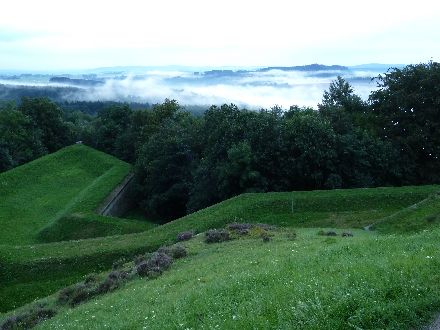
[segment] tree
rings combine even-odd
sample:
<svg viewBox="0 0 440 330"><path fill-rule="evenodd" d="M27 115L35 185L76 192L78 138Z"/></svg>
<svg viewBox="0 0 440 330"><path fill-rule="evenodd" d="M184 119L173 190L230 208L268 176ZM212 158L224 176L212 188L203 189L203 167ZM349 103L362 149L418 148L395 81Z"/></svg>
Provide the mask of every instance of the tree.
<svg viewBox="0 0 440 330"><path fill-rule="evenodd" d="M98 114L94 127L95 131L93 145L100 150L111 154L123 160L131 162L134 161L135 156L134 147L134 143L131 128L132 109L126 104L113 105L103 108Z"/></svg>
<svg viewBox="0 0 440 330"><path fill-rule="evenodd" d="M380 124L377 128L377 134L387 141L391 141L400 154L400 161L406 171L403 175L407 178L404 183L427 183L440 182L440 175L438 169L440 165L440 63L430 62L425 64L409 65L402 69L394 68L378 79L378 85L379 89L371 93L370 100L372 110Z"/></svg>
<svg viewBox="0 0 440 330"><path fill-rule="evenodd" d="M41 134L41 142L48 152L53 152L73 142L70 138L72 136L69 131L68 127L63 121L61 109L54 103L47 98L30 98L24 97L19 105L18 110L27 117L29 118L33 126L34 130L40 130Z"/></svg>
<svg viewBox="0 0 440 330"><path fill-rule="evenodd" d="M344 134L352 131L355 126L361 126L367 128L372 125L371 124L370 114L368 106L360 97L355 94L351 85L341 77L339 75L336 80L330 83L329 90L324 92L322 102L318 105L318 109L321 114L331 122L332 126L337 133Z"/></svg>
<svg viewBox="0 0 440 330"><path fill-rule="evenodd" d="M0 111L0 137L1 161L0 170L3 171L32 160L47 153L47 149L43 146L41 138L42 131L34 125L29 117L14 108L8 108Z"/></svg>
<svg viewBox="0 0 440 330"><path fill-rule="evenodd" d="M258 192L265 191L267 184L266 180L261 175L255 168L254 157L249 142L243 141L232 145L227 152L227 159L225 162L218 164L218 182L220 198L225 199L239 194L245 192Z"/></svg>
<svg viewBox="0 0 440 330"><path fill-rule="evenodd" d="M136 180L138 184L138 189L141 207L149 217L161 220L171 220L186 214L186 205L188 201L191 182L191 175L192 153L190 145L190 136L187 128L178 123L170 120L167 124L163 125L144 145L140 150L135 166Z"/></svg>
<svg viewBox="0 0 440 330"><path fill-rule="evenodd" d="M334 172L334 165L336 158L335 146L336 136L329 122L313 109L295 109L288 114L288 119L284 120L283 131L283 155L282 168L287 181L288 181L288 190L313 189L322 188L328 176Z"/></svg>

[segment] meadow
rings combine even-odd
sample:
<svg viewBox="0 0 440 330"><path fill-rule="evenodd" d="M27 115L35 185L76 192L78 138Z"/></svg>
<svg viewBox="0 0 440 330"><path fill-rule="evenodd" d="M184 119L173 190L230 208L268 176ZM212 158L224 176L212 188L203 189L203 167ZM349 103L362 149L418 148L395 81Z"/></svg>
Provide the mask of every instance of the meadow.
<svg viewBox="0 0 440 330"><path fill-rule="evenodd" d="M87 274L105 272L121 257L129 259L139 254L153 251L164 245L175 243L177 233L189 230L200 234L185 244L190 256L174 263L171 269L155 280L135 279L119 290L86 303L74 309L60 310L57 316L41 324L41 328L120 328L124 325L133 328L194 328L198 327L243 328L277 328L282 327L312 329L359 328L414 328L426 323L440 310L438 269L440 258L437 247L439 235L439 186L418 186L243 194L160 226L141 219L135 212L127 219L98 216L95 212L102 201L130 171L130 165L85 146L73 146L14 169L0 175L0 189L3 197L0 209L0 223L9 230L1 233L0 260L0 319L5 318L35 299L45 299L62 288L82 280ZM245 238L219 244L208 245L203 242L203 232L212 228L222 228L231 222L262 223L278 226L270 242ZM317 234L321 231L336 231L336 238ZM353 237L340 237L343 231L353 233Z"/></svg>
<svg viewBox="0 0 440 330"><path fill-rule="evenodd" d="M231 329L266 329L270 328L301 329L413 329L429 323L440 308L440 279L438 273L440 254L437 247L440 231L425 232L404 236L383 236L358 230L352 231L354 237L341 237L341 230L336 237L319 236L316 229L298 229L293 240L289 230L279 230L270 242L266 243L259 239L246 238L217 244L205 244L202 234L185 244L190 256L174 263L171 269L158 278L151 280L140 278L128 283L120 289L85 303L73 309L62 311L52 319L42 323L40 329L104 329L138 328L159 329L185 329L208 328Z"/></svg>

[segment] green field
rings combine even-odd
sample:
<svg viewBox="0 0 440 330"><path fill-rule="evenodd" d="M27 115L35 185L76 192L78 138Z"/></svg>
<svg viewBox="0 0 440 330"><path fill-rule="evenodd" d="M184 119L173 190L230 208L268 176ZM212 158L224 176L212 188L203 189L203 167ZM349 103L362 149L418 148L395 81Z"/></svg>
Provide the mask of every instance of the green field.
<svg viewBox="0 0 440 330"><path fill-rule="evenodd" d="M268 243L253 239L242 239L220 244L208 245L202 242L202 234L186 244L191 256L177 262L161 277L153 281L135 280L116 292L96 299L73 310L63 310L53 319L41 324L42 328L120 328L124 325L130 328L196 328L202 325L206 328L267 328L333 329L338 328L414 328L429 321L440 309L439 278L440 255L438 251L440 208L439 186L400 187L255 194L244 194L160 226L140 220L136 210L126 219L102 217L94 213L99 204L128 173L131 166L85 146L73 146L0 175L0 187L3 198L0 207L0 223L9 231L0 233L0 311L5 312L38 298L43 298L70 284L80 281L87 273L107 271L119 257L131 257L174 242L178 232L189 230L201 233L211 228L221 228L232 222L269 223L280 227L273 240ZM355 237L325 237L316 235L320 229L351 232ZM297 237L293 240L288 233L296 231ZM370 224L373 231L361 230Z"/></svg>
<svg viewBox="0 0 440 330"><path fill-rule="evenodd" d="M433 316L440 308L440 276L438 271L440 263L440 252L438 248L439 230L428 233L410 235L405 237L382 236L355 230L353 238L335 237L330 238L318 236L316 229L298 229L296 238L292 240L285 231L279 231L271 242L265 243L258 239L241 239L229 242L207 245L200 236L185 244L190 252L190 257L178 261L158 279L150 280L141 278L130 282L120 289L67 311L63 310L56 317L41 324L41 329L105 329L197 329L201 328L242 329L414 329L430 322Z"/></svg>
<svg viewBox="0 0 440 330"><path fill-rule="evenodd" d="M0 194L2 198L0 205L0 240L1 244L16 245L31 244L54 240L62 240L66 238L77 239L91 236L85 231L89 229L93 233L98 234L97 230L92 229L102 221L106 224L100 227L99 235L104 236L112 234L140 231L148 229L144 222L121 220L114 221L110 218L95 216L94 211L105 198L124 178L130 170L130 165L115 158L82 145L74 145L4 173L0 174ZM85 236L69 237L78 231L82 231ZM65 225L70 226L65 230L61 230ZM71 217L67 222L63 217Z"/></svg>
<svg viewBox="0 0 440 330"><path fill-rule="evenodd" d="M40 243L140 232L155 226L145 221L99 216L95 211L108 194L124 179L131 169L130 165L104 153L82 145L74 145L4 173L0 174L0 225L2 229L0 233L0 280L5 285L0 286L0 312L21 304L63 285L78 277L77 271L67 272L60 278L53 277L40 283L38 276L34 278L33 267L29 267L29 274L23 282L12 273L9 279L7 275L8 269L5 265L5 258L11 251L32 248ZM48 244L48 248L52 250L56 247ZM51 271L50 266L47 271Z"/></svg>

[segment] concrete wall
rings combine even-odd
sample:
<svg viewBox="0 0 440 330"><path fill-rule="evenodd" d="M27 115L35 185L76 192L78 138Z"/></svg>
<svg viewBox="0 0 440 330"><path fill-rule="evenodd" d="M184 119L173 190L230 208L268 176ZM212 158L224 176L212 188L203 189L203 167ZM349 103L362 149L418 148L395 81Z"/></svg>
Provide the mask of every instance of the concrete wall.
<svg viewBox="0 0 440 330"><path fill-rule="evenodd" d="M105 200L102 205L98 208L97 213L105 216L120 217L124 215L127 211L134 207L133 198L132 198L134 182L134 174L131 173L124 179L122 183L115 188Z"/></svg>

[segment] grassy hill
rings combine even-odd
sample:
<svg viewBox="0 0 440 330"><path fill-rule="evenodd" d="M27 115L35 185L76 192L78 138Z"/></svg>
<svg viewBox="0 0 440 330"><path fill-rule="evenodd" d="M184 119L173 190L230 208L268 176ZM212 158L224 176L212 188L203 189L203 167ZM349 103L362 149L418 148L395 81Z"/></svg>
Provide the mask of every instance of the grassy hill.
<svg viewBox="0 0 440 330"><path fill-rule="evenodd" d="M38 235L42 232L51 232L51 226L55 226L57 235L64 234L59 229L61 220L62 225L69 225L64 232L68 237L77 230L83 231L89 227L97 226L97 222L104 221L105 225L100 227L100 236L112 234L140 231L149 228L141 222L121 220L116 222L103 217L91 216L99 204L130 171L130 165L113 157L82 145L74 145L4 173L0 174L0 195L2 199L0 205L0 240L1 244L16 245L31 244L40 242L49 235ZM63 220L63 217L78 213L76 219ZM83 221L87 217L89 221Z"/></svg>
<svg viewBox="0 0 440 330"><path fill-rule="evenodd" d="M204 231L210 228L222 227L227 223L239 220L256 223L261 222L293 227L312 227L361 228L382 218L389 216L426 198L438 190L439 186L422 186L417 187L383 188L260 194L245 194L225 201L167 224L139 233L83 240L21 246L13 249L0 245L0 279L8 285L0 289L3 311L18 306L37 297L42 297L53 292L64 285L79 279L85 274L108 269L116 259L125 256L132 256L145 251L152 251L164 244L174 242L177 233L186 230Z"/></svg>
<svg viewBox="0 0 440 330"><path fill-rule="evenodd" d="M156 279L140 278L136 277L115 291L100 296L74 308L56 307L57 295L44 300L45 306L59 313L55 317L40 324L38 329L101 329L105 328L114 329L178 329L215 328L226 329L413 329L429 323L433 316L440 308L440 277L438 271L440 263L440 252L438 248L439 229L402 236L381 235L360 230L352 230L353 237L342 237L339 229L336 237L320 236L317 229L296 229L293 236L293 230L281 229L275 232L272 240L266 243L256 237L244 237L223 243L207 244L203 241L204 235L200 235L184 243L190 255L173 263L170 269Z"/></svg>
<svg viewBox="0 0 440 330"><path fill-rule="evenodd" d="M12 251L31 248L46 242L112 235L145 231L153 227L151 223L144 221L105 217L97 215L95 211L108 194L124 179L131 169L130 165L111 156L83 145L74 145L9 171L0 174L0 227L0 279L5 285L0 286L0 311L19 305L70 281L78 276L75 271L71 273L65 272L61 278L56 275L47 281L39 282L39 277L32 277L39 271L28 258L21 265L29 271L19 270L29 274L24 281L13 270L10 274L4 258ZM40 260L50 258L50 255L39 255ZM46 244L50 251L57 247ZM53 270L48 267L47 273Z"/></svg>
<svg viewBox="0 0 440 330"><path fill-rule="evenodd" d="M246 239L207 247L199 237L187 244L191 257L173 264L173 270L154 281L135 280L117 292L59 315L41 326L51 328L64 324L66 328L75 328L80 321L87 328L102 328L106 324L118 329L123 323L135 328L146 326L153 328L193 327L197 324L211 325L217 323L224 328L249 327L251 321L263 328L299 324L298 328L323 328L323 320L328 320L328 328L350 323L360 328L397 326L399 317L412 327L426 321L440 306L438 299L438 277L429 275L439 268L439 256L435 249L438 240L439 186L429 186L274 193L241 195L155 228L143 221L102 217L94 213L99 204L126 175L131 168L128 164L84 146L72 146L0 175L0 193L5 196L0 205L0 223L10 233L0 232L0 312L5 312L38 298L45 297L68 285L81 280L86 274L108 270L116 259L156 250L161 245L174 243L177 233L187 230L203 232L211 228L220 228L231 222L242 222L275 224L281 228L270 245ZM351 238L317 236L317 232L322 229L351 230L356 235ZM287 234L294 229L298 238L292 241ZM376 306L375 302L392 299L388 305ZM360 229L370 224L375 232L365 232ZM374 315L380 315L382 323L374 323ZM128 309L118 308L122 298ZM388 320L384 310L394 313ZM231 314L240 306L239 315ZM385 273L391 277L382 283Z"/></svg>

